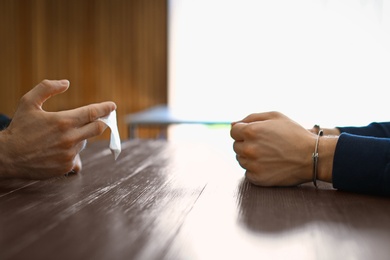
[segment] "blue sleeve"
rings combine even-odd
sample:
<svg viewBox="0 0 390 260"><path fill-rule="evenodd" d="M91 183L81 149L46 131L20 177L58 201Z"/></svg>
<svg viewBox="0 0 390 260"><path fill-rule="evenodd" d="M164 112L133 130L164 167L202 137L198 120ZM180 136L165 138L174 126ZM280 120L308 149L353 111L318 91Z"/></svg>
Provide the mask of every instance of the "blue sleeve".
<svg viewBox="0 0 390 260"><path fill-rule="evenodd" d="M337 127L340 131L342 133L344 132L357 135L379 137L390 138L390 122L374 122L366 126L358 127Z"/></svg>
<svg viewBox="0 0 390 260"><path fill-rule="evenodd" d="M7 128L9 124L11 120L11 119L4 115L0 114L0 131L6 128L6 126Z"/></svg>
<svg viewBox="0 0 390 260"><path fill-rule="evenodd" d="M339 137L335 152L333 164L333 187L340 190L390 196L390 139L355 135L346 133L342 133Z"/></svg>

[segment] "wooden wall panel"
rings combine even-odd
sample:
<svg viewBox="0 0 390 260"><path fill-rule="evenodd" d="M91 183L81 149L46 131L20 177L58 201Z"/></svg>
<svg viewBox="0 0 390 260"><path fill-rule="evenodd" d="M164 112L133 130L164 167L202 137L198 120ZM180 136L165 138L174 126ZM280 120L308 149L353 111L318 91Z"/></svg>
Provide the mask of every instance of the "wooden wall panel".
<svg viewBox="0 0 390 260"><path fill-rule="evenodd" d="M72 85L68 91L47 101L44 108L49 111L55 111L73 108L91 103L112 100L118 104L118 124L122 138L126 138L128 134L124 121L124 115L158 104L167 103L167 0L33 0L29 1L17 0L0 0L0 112L11 116L20 97L43 79L69 79ZM109 137L109 131L106 132L100 139Z"/></svg>

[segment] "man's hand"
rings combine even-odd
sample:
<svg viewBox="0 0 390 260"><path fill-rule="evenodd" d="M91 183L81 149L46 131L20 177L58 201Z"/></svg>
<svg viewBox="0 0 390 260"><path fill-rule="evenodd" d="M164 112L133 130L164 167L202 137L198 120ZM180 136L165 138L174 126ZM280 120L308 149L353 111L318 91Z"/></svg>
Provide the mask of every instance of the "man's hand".
<svg viewBox="0 0 390 260"><path fill-rule="evenodd" d="M44 80L21 98L17 109L8 128L0 132L0 177L43 179L63 175L72 171L77 172L81 170L81 161L79 155L80 151L86 146L86 139L102 134L106 128L105 123L95 120L99 118L107 115L117 108L114 102L105 102L97 104L93 104L67 111L53 112L44 111L42 108L43 103L52 96L62 93L68 89L69 85L69 81L65 80L56 81Z"/></svg>
<svg viewBox="0 0 390 260"><path fill-rule="evenodd" d="M252 114L240 121L232 124L231 132L231 136L234 140L233 148L236 153L236 157L239 163L246 171L246 176L248 180L257 185L264 186L292 186L311 181L312 179L312 155L316 140L316 135L307 130L281 113L275 112Z"/></svg>

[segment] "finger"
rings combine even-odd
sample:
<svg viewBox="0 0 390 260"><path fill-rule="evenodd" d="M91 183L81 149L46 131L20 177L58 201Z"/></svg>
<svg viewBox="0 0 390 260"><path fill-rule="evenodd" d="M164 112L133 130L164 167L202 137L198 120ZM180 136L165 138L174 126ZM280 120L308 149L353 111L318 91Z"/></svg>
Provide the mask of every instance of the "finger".
<svg viewBox="0 0 390 260"><path fill-rule="evenodd" d="M243 141L235 141L233 144L233 150L237 155L241 155L242 157L243 153L243 149L244 143Z"/></svg>
<svg viewBox="0 0 390 260"><path fill-rule="evenodd" d="M230 131L230 134L232 138L236 141L243 141L245 136L244 133L244 128L248 125L245 123L237 123L233 125Z"/></svg>
<svg viewBox="0 0 390 260"><path fill-rule="evenodd" d="M235 122L231 122L231 127L232 127L236 124L241 122L243 121L233 121Z"/></svg>
<svg viewBox="0 0 390 260"><path fill-rule="evenodd" d="M104 102L85 106L71 110L66 111L62 111L64 117L75 118L74 126L76 127L80 127L95 121L99 118L109 115L110 113L116 109L116 104L113 102L107 101L109 102Z"/></svg>
<svg viewBox="0 0 390 260"><path fill-rule="evenodd" d="M84 150L87 144L87 140L85 139L84 139L75 146L75 149L78 155L82 150Z"/></svg>
<svg viewBox="0 0 390 260"><path fill-rule="evenodd" d="M78 173L80 172L82 168L82 164L81 159L79 155L77 155L74 160L74 165L72 171L74 173Z"/></svg>
<svg viewBox="0 0 390 260"><path fill-rule="evenodd" d="M76 140L80 142L80 141L84 140L97 136L101 135L105 130L107 127L107 126L104 122L100 121L95 121L81 127L76 130L77 131L77 135Z"/></svg>
<svg viewBox="0 0 390 260"><path fill-rule="evenodd" d="M33 105L37 107L37 108L41 108L44 102L51 97L58 94L62 93L68 89L69 85L70 84L68 80L44 80L41 82L35 87L27 93L26 93L22 99L27 105Z"/></svg>
<svg viewBox="0 0 390 260"><path fill-rule="evenodd" d="M238 155L236 155L236 159L239 164L242 168L247 170L247 166L249 162L250 161L246 158L242 156Z"/></svg>

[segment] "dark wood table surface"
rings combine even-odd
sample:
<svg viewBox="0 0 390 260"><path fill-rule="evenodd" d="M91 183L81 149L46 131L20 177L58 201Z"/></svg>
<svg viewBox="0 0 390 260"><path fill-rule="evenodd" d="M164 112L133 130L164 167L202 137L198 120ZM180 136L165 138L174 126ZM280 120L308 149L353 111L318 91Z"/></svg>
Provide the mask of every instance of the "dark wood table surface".
<svg viewBox="0 0 390 260"><path fill-rule="evenodd" d="M316 190L311 183L289 188L261 188L248 183L243 177L243 171L237 164L234 157L229 157L209 145L192 143L174 143L152 140L133 140L123 142L123 152L115 162L106 142L95 142L82 152L83 168L81 174L41 181L11 180L0 181L0 259L213 259L390 259L390 198L335 191L329 184L319 183L320 188Z"/></svg>

